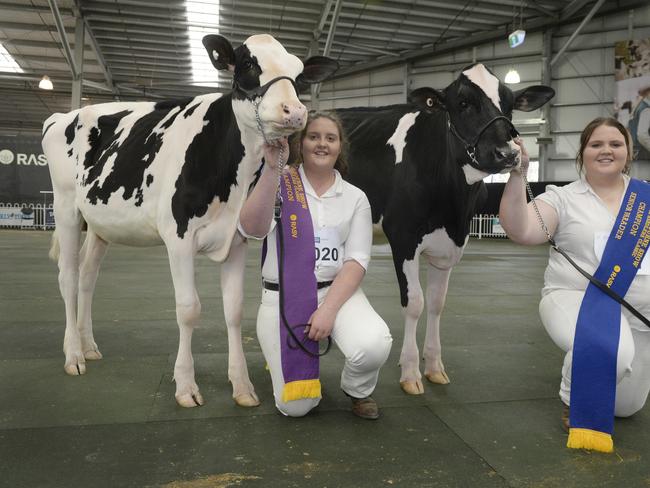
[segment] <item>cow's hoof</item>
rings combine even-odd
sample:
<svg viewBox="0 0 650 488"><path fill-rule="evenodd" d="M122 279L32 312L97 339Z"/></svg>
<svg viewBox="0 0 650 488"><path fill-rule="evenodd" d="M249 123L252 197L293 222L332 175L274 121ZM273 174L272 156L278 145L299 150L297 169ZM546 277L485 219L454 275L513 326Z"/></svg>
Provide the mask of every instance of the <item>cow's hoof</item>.
<svg viewBox="0 0 650 488"><path fill-rule="evenodd" d="M406 393L410 395L420 395L424 393L423 383L419 380L416 381L401 381L400 384L402 390Z"/></svg>
<svg viewBox="0 0 650 488"><path fill-rule="evenodd" d="M91 361L95 360L99 360L103 357L99 350L95 349L96 350L89 350L83 353L86 360L90 360Z"/></svg>
<svg viewBox="0 0 650 488"><path fill-rule="evenodd" d="M243 407L255 407L260 405L260 402L257 396L253 393L242 394L232 398L235 399L234 400L237 405Z"/></svg>
<svg viewBox="0 0 650 488"><path fill-rule="evenodd" d="M186 408L191 408L204 405L204 400L202 396L198 391L194 394L188 393L180 395L176 395L176 400L179 405Z"/></svg>
<svg viewBox="0 0 650 488"><path fill-rule="evenodd" d="M86 367L84 363L80 363L76 364L66 364L64 367L66 374L73 376L77 376L82 375L86 373Z"/></svg>
<svg viewBox="0 0 650 488"><path fill-rule="evenodd" d="M437 372L429 373L425 373L425 376L428 381L435 384L442 384L442 385L451 383L447 374L443 371L439 371Z"/></svg>

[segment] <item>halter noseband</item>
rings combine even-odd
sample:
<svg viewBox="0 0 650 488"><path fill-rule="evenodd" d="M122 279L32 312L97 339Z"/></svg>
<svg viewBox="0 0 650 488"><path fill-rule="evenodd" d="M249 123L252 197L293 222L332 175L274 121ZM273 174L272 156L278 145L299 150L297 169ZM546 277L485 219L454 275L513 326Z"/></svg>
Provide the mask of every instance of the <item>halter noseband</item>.
<svg viewBox="0 0 650 488"><path fill-rule="evenodd" d="M479 163L476 157L476 147L478 144L480 138L483 134L491 125L500 120L505 121L509 127L510 135L515 138L519 136L519 132L508 118L502 115L495 117L486 123L480 130L471 142L466 141L458 132L451 120L448 112L446 112L448 127L453 135L463 144L471 163L476 169L480 169Z"/></svg>
<svg viewBox="0 0 650 488"><path fill-rule="evenodd" d="M247 98L251 99L255 109L255 116L258 128L265 142L269 145L270 141L267 138L264 132L261 119L259 113L259 107L265 94L273 84L283 79L290 81L294 88L297 96L298 96L298 88L294 80L287 76L279 76L272 79L263 85L252 89L245 89L233 79L233 90L237 89L243 92Z"/></svg>

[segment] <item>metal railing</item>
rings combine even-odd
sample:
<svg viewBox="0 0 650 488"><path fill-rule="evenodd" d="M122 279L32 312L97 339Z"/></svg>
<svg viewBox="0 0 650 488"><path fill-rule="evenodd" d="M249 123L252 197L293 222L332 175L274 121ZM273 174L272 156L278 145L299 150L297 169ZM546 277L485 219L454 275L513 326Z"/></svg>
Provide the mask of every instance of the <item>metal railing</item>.
<svg viewBox="0 0 650 488"><path fill-rule="evenodd" d="M21 229L42 229L40 230L54 229L55 225L53 215L53 209L52 204L34 204L6 203L0 202L0 217L4 216L6 218L0 218L0 228Z"/></svg>
<svg viewBox="0 0 650 488"><path fill-rule="evenodd" d="M483 237L492 237L507 238L506 234L500 224L498 215L488 214L490 215L483 214L485 215L478 215L474 216L470 224L470 236L480 239Z"/></svg>
<svg viewBox="0 0 650 488"><path fill-rule="evenodd" d="M54 229L55 225L52 212L53 209L52 204L30 204L26 205L17 203L13 203L9 204L0 202L0 212L4 209L20 210L23 216L21 220L17 221L13 224L4 224L0 219L0 228L39 229L45 230L50 229ZM506 234L500 224L498 215L488 214L474 216L470 224L470 236L480 239L484 237L497 238L507 238Z"/></svg>

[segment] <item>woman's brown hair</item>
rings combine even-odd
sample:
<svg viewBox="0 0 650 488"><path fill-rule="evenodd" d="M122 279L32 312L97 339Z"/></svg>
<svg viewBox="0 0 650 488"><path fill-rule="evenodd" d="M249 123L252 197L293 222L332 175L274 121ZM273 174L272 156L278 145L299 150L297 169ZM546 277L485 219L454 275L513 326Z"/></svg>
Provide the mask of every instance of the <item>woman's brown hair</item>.
<svg viewBox="0 0 650 488"><path fill-rule="evenodd" d="M337 115L331 112L312 111L309 114L307 122L304 129L290 137L290 154L289 158L290 164L297 167L302 163L302 140L306 137L310 124L317 119L322 118L330 119L337 127L341 144L341 150L334 167L344 178L348 173L347 149L348 143L341 121Z"/></svg>
<svg viewBox="0 0 650 488"><path fill-rule="evenodd" d="M623 174L629 174L632 160L632 142L631 137L628 131L617 119L610 117L598 117L587 124L587 125L583 130L580 137L580 148L576 157L576 164L579 173L582 173L584 164L583 161L583 153L595 129L601 126L607 126L616 128L624 137L626 142L627 158L625 166L623 170Z"/></svg>

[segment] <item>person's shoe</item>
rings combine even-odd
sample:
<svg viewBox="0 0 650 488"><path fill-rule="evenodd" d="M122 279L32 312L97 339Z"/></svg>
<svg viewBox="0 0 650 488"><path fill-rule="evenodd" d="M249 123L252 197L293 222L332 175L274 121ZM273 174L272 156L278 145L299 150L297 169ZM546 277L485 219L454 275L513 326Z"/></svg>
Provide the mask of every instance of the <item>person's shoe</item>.
<svg viewBox="0 0 650 488"><path fill-rule="evenodd" d="M569 420L570 416L570 411L569 406L563 404L563 408L561 418L563 430L564 429L568 434L570 426Z"/></svg>
<svg viewBox="0 0 650 488"><path fill-rule="evenodd" d="M356 398L350 397L352 401L352 413L357 416L364 419L374 420L378 419L379 415L379 409L377 404L372 397L369 396L364 398Z"/></svg>

